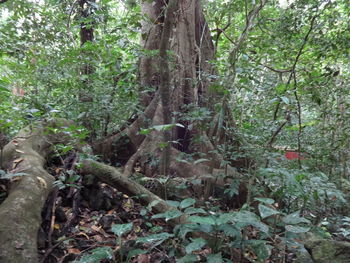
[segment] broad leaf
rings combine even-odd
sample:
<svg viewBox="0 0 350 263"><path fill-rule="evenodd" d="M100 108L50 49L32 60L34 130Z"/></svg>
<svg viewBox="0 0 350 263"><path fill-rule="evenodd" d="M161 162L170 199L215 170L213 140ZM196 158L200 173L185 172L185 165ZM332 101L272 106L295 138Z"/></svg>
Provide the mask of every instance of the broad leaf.
<svg viewBox="0 0 350 263"><path fill-rule="evenodd" d="M180 211L176 210L170 210L164 213L157 214L152 216L152 219L163 218L165 218L166 221L176 218L181 216L183 214Z"/></svg>
<svg viewBox="0 0 350 263"><path fill-rule="evenodd" d="M192 198L189 198L182 200L180 204L180 208L183 209L193 205L194 203L195 205L196 200Z"/></svg>
<svg viewBox="0 0 350 263"><path fill-rule="evenodd" d="M263 219L273 215L280 214L280 212L274 209L261 204L258 205L258 206L261 218Z"/></svg>
<svg viewBox="0 0 350 263"><path fill-rule="evenodd" d="M113 224L111 228L112 232L119 237L120 237L124 234L131 231L133 227L133 223L129 223L125 224Z"/></svg>
<svg viewBox="0 0 350 263"><path fill-rule="evenodd" d="M198 250L204 247L207 243L207 241L202 238L195 238L197 239L192 239L192 242L186 246L185 251L186 249L186 253L190 254L191 253L194 251Z"/></svg>
<svg viewBox="0 0 350 263"><path fill-rule="evenodd" d="M207 263L222 263L224 262L222 257L221 253L216 253L218 254L209 254L207 257Z"/></svg>
<svg viewBox="0 0 350 263"><path fill-rule="evenodd" d="M293 225L301 223L311 224L310 220L306 219L307 218L300 217L300 211L297 211L293 213L286 216L282 219L283 222L287 224Z"/></svg>
<svg viewBox="0 0 350 263"><path fill-rule="evenodd" d="M290 225L286 225L285 230L286 228L286 231L294 233L305 233L309 231L310 229L310 227L303 227Z"/></svg>
<svg viewBox="0 0 350 263"><path fill-rule="evenodd" d="M176 208L178 208L180 204L180 202L171 200L166 200L167 203L172 206Z"/></svg>
<svg viewBox="0 0 350 263"><path fill-rule="evenodd" d="M207 212L203 209L201 208L189 207L185 209L184 213L188 215L195 214L206 214Z"/></svg>
<svg viewBox="0 0 350 263"><path fill-rule="evenodd" d="M216 222L214 217L210 216L202 216L204 217L198 216L191 216L188 218L191 222L196 223L203 224L216 225Z"/></svg>
<svg viewBox="0 0 350 263"><path fill-rule="evenodd" d="M254 198L254 200L259 201L259 202L271 205L275 202L273 199L269 198L265 198L259 197L261 198L256 197L258 198Z"/></svg>
<svg viewBox="0 0 350 263"><path fill-rule="evenodd" d="M157 246L164 242L166 240L174 236L173 234L169 234L169 233L164 232L162 233L150 235L146 237L138 238L137 242L144 243L150 243L154 246Z"/></svg>

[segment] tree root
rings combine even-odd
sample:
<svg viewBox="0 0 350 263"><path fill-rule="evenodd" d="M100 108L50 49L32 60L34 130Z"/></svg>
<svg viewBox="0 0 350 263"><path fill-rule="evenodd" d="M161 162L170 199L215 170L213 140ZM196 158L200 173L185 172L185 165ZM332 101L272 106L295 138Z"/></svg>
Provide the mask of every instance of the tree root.
<svg viewBox="0 0 350 263"><path fill-rule="evenodd" d="M103 182L108 184L131 196L138 196L141 202L145 204L152 204L152 209L157 213L163 213L175 209L162 199L141 185L124 176L119 170L113 167L91 160L83 160L82 172L85 174L91 174L97 177ZM170 222L174 225L180 223L186 222L186 218L184 216Z"/></svg>
<svg viewBox="0 0 350 263"><path fill-rule="evenodd" d="M10 190L9 195L0 206L0 216L1 220L0 229L0 262L13 263L25 262L28 263L38 263L37 244L37 236L41 221L41 212L48 195L51 191L54 178L44 170L45 159L52 149L52 145L56 143L61 143L68 140L68 136L61 132L55 134L46 127L52 127L60 131L66 126L72 124L64 120L57 120L44 123L39 123L34 127L27 127L20 131L17 137L7 144L3 151L3 156L2 160L3 168L7 169L9 173L13 174L12 181L12 186Z"/></svg>

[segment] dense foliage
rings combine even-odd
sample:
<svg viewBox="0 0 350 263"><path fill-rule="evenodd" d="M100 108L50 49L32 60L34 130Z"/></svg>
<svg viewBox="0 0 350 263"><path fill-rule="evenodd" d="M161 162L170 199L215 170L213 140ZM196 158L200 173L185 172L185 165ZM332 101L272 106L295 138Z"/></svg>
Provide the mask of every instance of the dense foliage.
<svg viewBox="0 0 350 263"><path fill-rule="evenodd" d="M228 134L233 134L243 147L239 153L228 141L218 147L227 162L245 157L255 161L240 171L249 179L249 202L239 211L228 211L205 204L195 206L196 200L190 199L171 203L178 212L150 216L147 209L141 210L149 221L149 228L156 233L137 241L149 244L149 251L166 241L170 255L183 256L179 262L194 262L196 255L192 252L208 247L212 250L207 262L216 262L237 248L251 247L255 255L244 255L261 263L274 251L267 240L270 232L279 234L285 243L294 242L295 235L315 228L326 236L330 233L345 239L350 239L348 224L335 230L322 227L348 220L347 196L350 191L350 87L350 6L346 0L322 0L269 1L259 13L251 28L247 29L247 22L256 1L203 0L203 4L215 46L216 60L212 61L217 70L210 88L221 94L226 99L214 106L218 113L226 102L234 117L234 126L225 128ZM148 92L148 87L141 87L139 81L138 62L141 55L154 56L156 52L145 51L139 43L143 18L137 1L87 1L88 16L83 16L77 1L63 0L29 1L25 0L10 1L0 4L0 132L9 138L21 128L36 120L63 117L85 127L90 142L114 133L127 124L131 117L144 109L138 104L139 95ZM170 220L185 214L191 221L187 224L179 225L174 232L156 231L150 220L160 218ZM206 120L209 108L195 108L182 117L188 121ZM80 37L82 24L94 29L94 40L82 44ZM112 226L113 233L120 239L133 228L130 224ZM84 257L108 258L112 252L107 247L93 251ZM223 191L232 196L238 193L237 181ZM209 239L187 237L186 233L195 231L208 235ZM130 250L129 259L136 254L145 254L146 250ZM289 151L298 153L296 158L287 159L285 155ZM282 255L283 249L275 247L277 257ZM242 43L236 43L246 31L247 35ZM159 178L160 184L166 184L168 178ZM258 234L250 230L251 225L260 230ZM218 240L218 236L231 241L226 243ZM87 66L92 69L88 73L83 70ZM65 182L59 181L59 186L66 187ZM248 206L255 206L255 214ZM270 198L258 198L267 194Z"/></svg>

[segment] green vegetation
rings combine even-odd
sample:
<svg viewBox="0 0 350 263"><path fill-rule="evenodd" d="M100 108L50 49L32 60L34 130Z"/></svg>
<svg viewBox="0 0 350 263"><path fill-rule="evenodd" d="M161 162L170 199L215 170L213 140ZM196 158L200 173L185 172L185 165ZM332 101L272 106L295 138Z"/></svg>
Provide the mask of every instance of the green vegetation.
<svg viewBox="0 0 350 263"><path fill-rule="evenodd" d="M350 47L350 6L346 0L291 0L287 1L169 0L166 6L162 0L121 1L103 0L0 0L0 213L3 206L22 208L20 204L8 205L13 189L27 176L32 176L31 164L26 158L39 152L36 162L56 179L37 179L40 187L51 193L42 212L42 221L38 237L24 237L38 243L39 262L49 262L295 262L306 255L310 262L324 262L317 241L322 240L323 250L332 253L338 246L347 247L350 237ZM106 163L126 178L122 183L116 179L104 180L111 172L99 176L84 173L83 161L91 159ZM56 124L61 119L72 121L69 125ZM349 262L342 254L334 262ZM26 262L38 262L36 250L32 259ZM7 229L0 226L0 240ZM148 194L147 189L159 196L143 197ZM0 252L0 261L10 258ZM312 258L305 249L318 255ZM137 186L133 192L131 180Z"/></svg>

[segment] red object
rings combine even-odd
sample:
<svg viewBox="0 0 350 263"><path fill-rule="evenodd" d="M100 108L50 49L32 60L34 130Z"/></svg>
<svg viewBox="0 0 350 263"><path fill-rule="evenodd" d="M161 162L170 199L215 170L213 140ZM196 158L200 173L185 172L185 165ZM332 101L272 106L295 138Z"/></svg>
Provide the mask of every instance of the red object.
<svg viewBox="0 0 350 263"><path fill-rule="evenodd" d="M293 151L286 151L285 155L286 159L291 160L298 159L302 160L305 159L299 152Z"/></svg>
<svg viewBox="0 0 350 263"><path fill-rule="evenodd" d="M13 88L12 93L13 95L21 97L24 97L25 93L24 89L16 87L17 88Z"/></svg>

